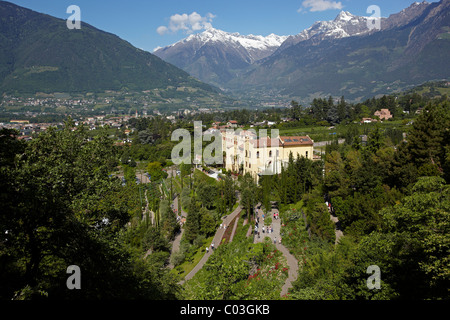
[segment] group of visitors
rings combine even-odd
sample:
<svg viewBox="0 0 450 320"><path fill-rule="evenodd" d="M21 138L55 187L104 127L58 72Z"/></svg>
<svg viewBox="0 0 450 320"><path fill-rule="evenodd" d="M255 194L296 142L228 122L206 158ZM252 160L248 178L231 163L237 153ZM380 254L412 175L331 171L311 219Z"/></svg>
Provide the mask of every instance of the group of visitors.
<svg viewBox="0 0 450 320"><path fill-rule="evenodd" d="M211 251L214 251L215 248L214 243L213 241L211 244ZM209 251L209 247L206 247L206 252L208 255Z"/></svg>
<svg viewBox="0 0 450 320"><path fill-rule="evenodd" d="M263 211L262 211L261 207L257 207L256 210L256 215L254 233L256 237L257 235L259 240L260 238L259 226L260 220L260 212L263 223L264 223L265 216ZM261 229L262 233L265 234L265 233L270 234L274 233L274 230L272 225L268 226L263 225ZM214 251L215 247L214 246L214 242L213 242L210 247L206 247L206 252L207 254L210 252L210 248L211 246L211 251ZM273 218L276 220L280 219L279 218L279 213L278 211L273 213ZM219 229L225 229L227 228L226 224L221 224ZM276 244L277 242L277 238L275 235L273 238L273 243ZM278 240L278 243L281 244L281 236ZM328 207L328 202L327 205Z"/></svg>
<svg viewBox="0 0 450 320"><path fill-rule="evenodd" d="M259 228L260 218L260 214L264 224L265 216L265 215L260 206L256 208L256 217L255 222L254 235L258 237L259 240L261 238ZM272 225L268 226L263 225L261 229L262 233L265 234L265 233L270 234L274 233L274 230ZM274 220L278 220L279 218L279 212L277 211L273 213ZM275 235L273 238L274 244L278 243L277 242L277 238ZM281 238L279 238L278 241L281 245Z"/></svg>
<svg viewBox="0 0 450 320"><path fill-rule="evenodd" d="M271 226L266 226L268 227L263 226L262 229L262 233L266 233L267 232L268 234L273 233L273 227ZM255 223L255 232L258 232L259 228L259 227L258 223Z"/></svg>

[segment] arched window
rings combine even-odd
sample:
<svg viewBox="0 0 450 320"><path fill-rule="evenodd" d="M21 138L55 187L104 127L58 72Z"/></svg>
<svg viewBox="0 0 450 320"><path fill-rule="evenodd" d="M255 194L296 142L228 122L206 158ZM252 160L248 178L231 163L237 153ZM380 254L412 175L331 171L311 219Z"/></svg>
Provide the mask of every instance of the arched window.
<svg viewBox="0 0 450 320"><path fill-rule="evenodd" d="M272 155L272 151L269 152L269 156L271 159Z"/></svg>

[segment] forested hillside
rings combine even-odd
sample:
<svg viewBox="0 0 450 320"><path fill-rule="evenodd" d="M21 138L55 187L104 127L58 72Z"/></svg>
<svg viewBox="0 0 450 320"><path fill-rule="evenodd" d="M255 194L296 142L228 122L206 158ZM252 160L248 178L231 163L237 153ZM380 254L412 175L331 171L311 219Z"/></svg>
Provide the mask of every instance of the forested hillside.
<svg viewBox="0 0 450 320"><path fill-rule="evenodd" d="M112 34L97 29L85 23L81 24L81 30L71 30L67 28L65 20L59 19L24 8L5 1L0 1L0 92L17 93L17 94L43 92L47 93L62 92L101 92L108 90L140 91L173 87L190 87L214 94L217 90L192 78L185 72L149 53L134 47L129 43Z"/></svg>
<svg viewBox="0 0 450 320"><path fill-rule="evenodd" d="M279 176L262 176L259 186L246 182L250 177L240 177L241 203L244 210L242 219L251 219L255 214L255 205L260 202L266 215L271 206L271 201L276 201L280 207L282 223L282 242L297 259L299 266L298 278L286 299L316 300L331 299L448 299L450 243L448 239L450 203L449 199L450 147L449 143L450 103L436 99L429 103L415 119L405 139L379 124L369 129L367 142L361 138L362 125L349 125L346 134L348 141L340 146L337 142L327 146L323 162L291 157L289 165ZM214 257L186 287L186 297L190 299L272 299L276 297L286 276L274 268L275 264L287 268L280 256L272 263L276 251L270 243L260 247L245 237L245 228L241 227L242 220L237 230L238 238L226 247L216 251ZM370 289L366 283L370 275L366 272L371 265L381 269L381 289ZM330 220L333 216L340 221L336 225ZM259 291L263 287L271 289Z"/></svg>
<svg viewBox="0 0 450 320"><path fill-rule="evenodd" d="M295 190L301 197L293 198L279 197L282 202L294 204L301 198L296 207L288 206L284 212L286 224L286 243L301 262L301 269L291 297L297 299L448 299L450 242L448 236L449 228L450 196L450 147L449 143L450 103L434 101L427 106L415 121L406 139L394 144L386 132L377 127L369 133L367 144L356 138L341 146L335 144L329 147L325 159L325 174L322 181L320 175L314 175L318 178L309 193L302 191L302 186L308 186L308 180L302 177L308 170L296 170L296 175L288 190ZM369 290L366 284L368 267L374 265L381 268L381 290ZM344 235L335 246L335 234L330 229L329 214L324 201L331 202L331 213L339 219L339 228ZM307 215L310 235L305 232L306 226L300 218L292 222L288 219L296 212L302 211ZM282 190L275 184L276 196Z"/></svg>
<svg viewBox="0 0 450 320"><path fill-rule="evenodd" d="M208 299L278 299L290 269L283 255L270 243L253 243L249 229L254 227L257 203L266 214L276 204L280 211L282 244L287 247L298 263L297 279L285 299L448 299L449 278L450 146L450 104L446 95L435 98L399 98L395 104L390 97L370 100L365 107L348 104L341 98L342 109L347 111L336 123L337 138L345 137L345 143L339 145L336 139L325 147L320 161L291 157L279 175L263 177L257 185L250 175L235 178L224 169L219 182L187 164L170 171L171 132L176 126L194 130L190 119L182 120L176 125L160 118L134 120L129 123L134 129L132 145L114 144L107 127L93 133L69 120L62 129L51 128L27 142L18 138L16 131L3 129L0 134L0 172L2 213L0 217L0 299ZM315 100L313 110L303 108L294 102L292 109L266 112L274 118L288 112L293 118L282 130L293 130L295 124L313 123L313 133L323 121L329 131L327 119L339 105L330 100ZM216 251L196 275L185 283L180 282L199 262L222 222L238 205L242 207L233 240L227 232L222 243L216 243ZM404 116L403 120L366 125L350 121L351 117L392 103L392 110ZM83 290L67 290L67 270L71 264L82 267ZM380 289L369 289L367 268L377 265L381 271ZM236 111L215 115L223 119L237 115L252 118L260 116L260 112ZM136 184L137 170L148 173L153 179L148 183ZM177 217L186 219L180 236ZM408 115L396 108L417 110ZM175 237L179 240L177 249L173 250ZM340 220L336 226L331 218ZM401 130L395 128L403 122Z"/></svg>

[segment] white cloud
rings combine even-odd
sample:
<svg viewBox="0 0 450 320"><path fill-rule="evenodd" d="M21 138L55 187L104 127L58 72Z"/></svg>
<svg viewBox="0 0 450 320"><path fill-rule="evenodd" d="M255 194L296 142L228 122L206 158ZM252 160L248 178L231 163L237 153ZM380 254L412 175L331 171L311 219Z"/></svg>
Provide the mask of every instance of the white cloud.
<svg viewBox="0 0 450 320"><path fill-rule="evenodd" d="M210 13L209 13L204 17L197 13L198 12L194 12L190 14L176 14L170 17L169 24L168 26L161 26L157 28L157 32L161 35L163 35L170 32L175 33L181 30L187 34L190 34L196 31L212 28L212 21L216 16Z"/></svg>
<svg viewBox="0 0 450 320"><path fill-rule="evenodd" d="M161 26L157 28L157 32L161 35L163 35L168 32L168 28L164 26Z"/></svg>
<svg viewBox="0 0 450 320"><path fill-rule="evenodd" d="M325 0L307 0L303 1L302 6L305 8L309 8L309 12L313 12L331 10L341 10L343 7L342 3L340 2ZM301 7L298 11L299 12L303 11Z"/></svg>

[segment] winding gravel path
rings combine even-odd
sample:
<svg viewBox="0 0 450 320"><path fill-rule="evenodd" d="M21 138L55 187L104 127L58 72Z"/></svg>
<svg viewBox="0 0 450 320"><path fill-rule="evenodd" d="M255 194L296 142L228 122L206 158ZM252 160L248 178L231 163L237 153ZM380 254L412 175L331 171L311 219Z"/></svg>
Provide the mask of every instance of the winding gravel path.
<svg viewBox="0 0 450 320"><path fill-rule="evenodd" d="M191 271L185 278L184 281L181 281L180 284L183 284L184 282L189 280L193 278L198 271L202 269L204 265L212 254L214 253L211 249L208 254L206 252L200 261ZM224 219L223 218L223 222L229 229L229 225L233 219L241 213L242 209L243 208L239 205L233 212ZM216 233L214 237L213 242L215 244L215 248L219 246L225 232L225 229L221 228L219 228ZM230 226L233 227L235 226Z"/></svg>
<svg viewBox="0 0 450 320"><path fill-rule="evenodd" d="M180 246L181 240L183 236L184 232L184 228L181 228L179 233L176 236L173 242L172 241L171 256L174 252L178 252L180 250ZM173 204L173 208L178 208L179 195L174 199ZM181 216L182 218L186 218L187 217L187 213L181 209ZM175 268L174 267L170 262L169 267L171 269Z"/></svg>
<svg viewBox="0 0 450 320"><path fill-rule="evenodd" d="M281 291L280 295L283 296L287 294L289 289L292 288L292 283L297 280L298 272L298 261L289 251L284 245L279 243L279 239L281 238L281 219L274 219L273 216L274 213L279 213L277 209L272 209L270 216L272 219L272 224L273 232L269 233L268 234L266 230L264 234L262 231L263 225L267 231L267 229L262 218L261 214L259 214L259 226L258 230L260 233L260 237L254 236L254 243L263 242L266 237L270 238L272 242L276 241L276 248L285 256L289 268L288 277Z"/></svg>

